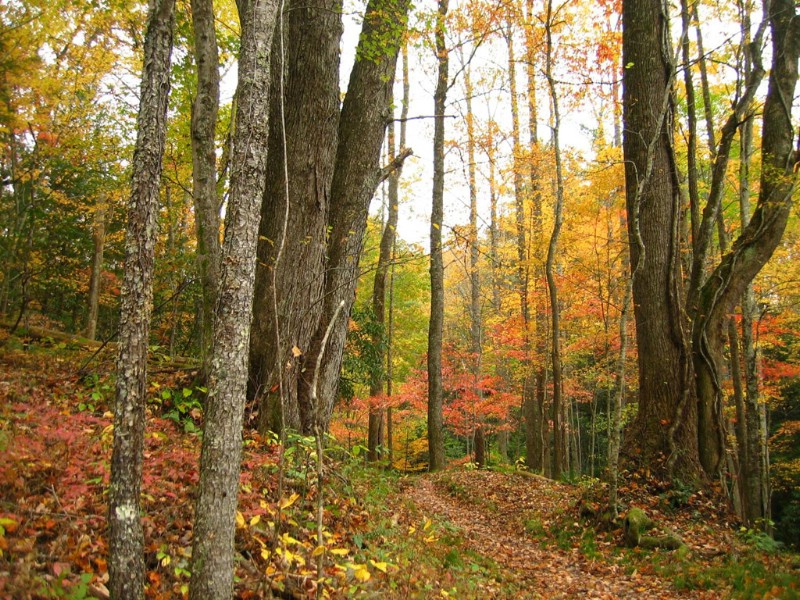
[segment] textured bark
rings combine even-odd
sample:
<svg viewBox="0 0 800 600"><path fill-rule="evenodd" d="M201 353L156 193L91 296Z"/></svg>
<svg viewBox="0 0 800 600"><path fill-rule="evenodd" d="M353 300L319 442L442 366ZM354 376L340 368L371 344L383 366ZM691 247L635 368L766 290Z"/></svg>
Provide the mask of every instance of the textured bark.
<svg viewBox="0 0 800 600"><path fill-rule="evenodd" d="M646 0L623 0L623 7L623 96L625 133L623 143L625 162L626 194L638 355L639 383L639 409L633 432L626 440L628 453L641 459L643 464L657 466L667 459L667 469L691 478L697 475L696 405L692 396L691 365L683 320L679 241L679 201L671 141L673 66L670 61L668 12L665 3Z"/></svg>
<svg viewBox="0 0 800 600"><path fill-rule="evenodd" d="M281 391L284 395L284 410L288 428L300 429L300 416L297 402L300 371L307 362L306 354L321 313L324 277L326 228L336 152L340 99L339 79L340 45L342 30L340 0L314 0L294 6L290 1L286 17L283 82L281 78L280 39L276 36L273 48L270 119L274 125L269 137L267 185L262 204L253 320L250 349L249 396L259 398L259 430L279 430L282 425ZM276 257L282 247L283 258L276 266ZM297 357L295 347L303 354Z"/></svg>
<svg viewBox="0 0 800 600"><path fill-rule="evenodd" d="M247 378L247 352L252 312L260 202L265 185L269 94L270 52L278 5L277 0L240 0L238 6L242 32L239 62L238 99L233 148L230 195L225 234L212 355L200 466L200 481L196 505L191 564L190 598L197 600L219 600L232 598L233 591L235 511L237 503L242 442L241 437Z"/></svg>
<svg viewBox="0 0 800 600"><path fill-rule="evenodd" d="M443 197L444 193L444 142L445 124L444 117L448 87L449 56L445 41L445 21L448 10L448 0L438 0L438 8L435 35L436 49L438 65L437 76L437 83L434 95L434 112L435 118L433 148L433 180L430 243L430 264L431 302L429 327L427 368L428 374L428 429L429 471L437 471L443 469L445 464L442 404L443 400L442 373L442 351L444 308L444 275L442 245Z"/></svg>
<svg viewBox="0 0 800 600"><path fill-rule="evenodd" d="M359 260L364 241L369 204L383 173L380 167L380 152L390 111L390 100L398 54L406 28L410 0L372 0L367 6L354 64L343 105L339 125L339 137L331 196L331 208L328 225L329 235L322 315L311 342L307 362L310 367L302 374L298 401L303 431L312 431L315 425L327 430L338 389L340 370L350 311L354 302ZM309 383L313 380L324 334L338 306L344 301L343 314L333 328L320 366L318 404L311 402Z"/></svg>
<svg viewBox="0 0 800 600"><path fill-rule="evenodd" d="M89 285L88 304L89 309L85 334L88 339L94 340L96 336L97 320L98 322L100 289L105 241L105 214L106 206L105 199L100 199L95 210L92 234L93 246L92 266Z"/></svg>
<svg viewBox="0 0 800 600"><path fill-rule="evenodd" d="M793 98L798 77L798 56L800 52L800 21L795 14L795 3L790 0L773 0L769 5L769 20L772 33L772 65L764 108L762 135L762 172L758 204L750 222L699 291L697 312L693 327L693 356L700 410L700 438L701 444L715 434L721 440L723 436L717 417L722 401L722 388L719 376L724 346L723 326L729 312L770 257L781 240L792 206L792 196L796 188L794 168L798 157L793 148L792 106L786 99ZM721 460L722 442L701 449L701 458L707 474L715 474Z"/></svg>
<svg viewBox="0 0 800 600"><path fill-rule="evenodd" d="M145 582L144 539L140 516L140 505L147 387L147 354L153 285L154 255L162 162L166 133L166 116L169 91L169 77L174 25L174 0L164 0L151 4L144 44L144 58L131 191L125 249L125 265L121 297L116 393L114 409L114 434L109 492L109 591L116 600L143 599Z"/></svg>
<svg viewBox="0 0 800 600"><path fill-rule="evenodd" d="M216 148L215 137L219 103L219 63L214 21L213 0L191 0L191 7L195 46L194 53L197 72L197 90L192 107L191 122L192 173L193 183L192 195L194 203L197 244L197 265L202 289L202 312L200 320L201 348L204 376L208 373L210 351L213 334L213 317L219 280L220 258L220 206L217 195Z"/></svg>

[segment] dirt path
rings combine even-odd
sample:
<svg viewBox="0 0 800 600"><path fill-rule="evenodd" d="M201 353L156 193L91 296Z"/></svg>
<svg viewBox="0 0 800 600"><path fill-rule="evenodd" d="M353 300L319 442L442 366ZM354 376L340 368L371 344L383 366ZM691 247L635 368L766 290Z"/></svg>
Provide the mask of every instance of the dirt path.
<svg viewBox="0 0 800 600"><path fill-rule="evenodd" d="M472 491L476 502L466 501L447 492L441 480L434 481L430 476L422 476L405 492L423 513L441 518L462 529L470 549L497 562L528 598L559 599L563 598L638 599L704 598L700 592L679 593L669 588L669 583L654 575L626 574L624 567L611 564L605 559L589 560L577 548L567 551L561 550L551 543L546 549L525 532L518 517L521 507L552 503L553 491L550 484L538 487L533 479L530 494L510 496L503 492L514 494L512 489L496 488L492 473L480 473L468 488L456 488L462 493ZM489 591L496 597L507 597L509 593L501 588ZM491 510L482 510L481 504L492 506Z"/></svg>

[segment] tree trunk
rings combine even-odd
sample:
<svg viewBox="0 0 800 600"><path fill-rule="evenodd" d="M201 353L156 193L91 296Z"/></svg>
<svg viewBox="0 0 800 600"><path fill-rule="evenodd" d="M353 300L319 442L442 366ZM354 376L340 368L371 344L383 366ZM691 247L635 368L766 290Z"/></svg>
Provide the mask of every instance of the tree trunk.
<svg viewBox="0 0 800 600"><path fill-rule="evenodd" d="M128 209L124 275L121 296L116 393L114 408L114 434L109 491L109 591L116 600L137 600L144 597L145 574L143 529L140 518L141 508L140 503L147 389L147 356L153 285L154 255L162 162L166 133L166 119L174 21L174 0L163 0L152 3L145 36L143 69L130 201Z"/></svg>
<svg viewBox="0 0 800 600"><path fill-rule="evenodd" d="M312 431L317 423L323 431L327 429L338 390L341 363L348 326L348 316L354 302L359 260L364 241L369 204L381 179L380 154L388 119L397 58L405 31L410 0L372 0L367 7L353 67L339 122L338 143L332 188L328 228L329 232L322 312L306 358L306 368L301 377L298 403L303 431ZM336 322L330 334L322 361L317 368L317 359L322 349L322 340L337 308L343 302L344 317ZM309 386L318 367L322 369L319 378L319 406L311 401ZM408 153L402 153L388 169L396 169Z"/></svg>
<svg viewBox="0 0 800 600"><path fill-rule="evenodd" d="M297 403L300 373L308 363L307 353L321 313L324 278L326 229L336 153L340 105L339 69L342 28L340 0L315 0L296 6L291 4L284 14L287 21L282 52L280 37L276 35L273 43L270 118L273 126L269 136L267 184L262 203L252 333L250 343L249 396L258 398L258 429L279 431L285 417L288 428L300 429L300 415Z"/></svg>
<svg viewBox="0 0 800 600"><path fill-rule="evenodd" d="M96 331L99 312L99 303L105 240L105 221L106 201L104 197L98 201L94 216L94 223L92 232L93 248L92 265L89 284L88 305L89 309L85 334L88 339L92 340L96 339Z"/></svg>
<svg viewBox="0 0 800 600"><path fill-rule="evenodd" d="M242 442L241 438L247 379L247 353L252 313L260 203L265 184L269 113L270 53L278 6L277 0L239 0L238 7L242 31L239 61L238 104L233 144L231 181L212 354L200 464L200 480L196 505L191 564L190 598L197 600L222 600L233 596L235 515L237 503Z"/></svg>
<svg viewBox="0 0 800 600"><path fill-rule="evenodd" d="M376 351L378 364L383 365L385 357L385 331L386 313L385 309L386 295L386 287L396 236L399 212L399 200L398 187L400 171L393 171L388 180L388 213L380 243L378 264L376 270L373 288L372 307L376 322L380 327L380 335L374 337L372 341ZM369 413L368 440L368 460L375 462L379 458L378 447L383 444L383 427L385 410L371 406ZM370 395L372 399L383 395L386 376L382 368L379 373L373 376L370 385ZM388 154L392 159L396 158L395 133L394 119L388 123ZM401 120L401 128L406 124Z"/></svg>
<svg viewBox="0 0 800 600"><path fill-rule="evenodd" d="M448 0L438 0L438 9L435 33L436 50L438 65L436 89L434 95L434 112L435 118L433 148L433 179L430 245L431 312L429 325L427 366L428 374L428 430L429 470L433 472L443 469L445 465L443 422L442 349L444 312L444 276L442 242L443 203L444 187L444 145L446 96L448 89L448 76L449 58L445 40L445 22L448 10Z"/></svg>
<svg viewBox="0 0 800 600"><path fill-rule="evenodd" d="M768 16L772 33L772 51L773 59L763 116L761 185L757 207L750 222L699 291L697 312L693 327L693 356L700 410L700 433L702 441L714 433L722 437L716 415L720 409L722 394L719 373L723 350L723 324L729 312L770 257L781 240L792 206L792 196L796 188L794 169L797 159L793 146L793 130L790 105L785 99L793 97L798 77L798 56L800 52L800 23L795 14L795 3L790 0L773 0L769 5ZM704 468L708 474L714 473L719 463L721 450L715 446L701 453ZM754 74L761 66L755 63Z"/></svg>
<svg viewBox="0 0 800 600"><path fill-rule="evenodd" d="M213 321L220 266L220 205L217 194L216 147L215 139L219 104L219 62L212 0L191 0L191 9L195 46L194 51L197 74L197 92L192 106L191 121L191 132L193 195L197 241L197 262L202 294L202 313L200 319L200 345L203 375L208 376L209 356L213 335Z"/></svg>
<svg viewBox="0 0 800 600"><path fill-rule="evenodd" d="M552 139L556 170L556 197L554 207L554 224L548 247L545 271L549 293L551 313L551 355L553 378L554 449L553 456L553 478L559 480L568 449L564 447L564 424L562 420L562 401L563 383L560 341L560 310L557 285L554 272L559 236L563 221L564 188L560 147L560 116L557 90L552 73L553 52L552 37L552 0L547 1L546 40L546 76L548 83L553 114Z"/></svg>
<svg viewBox="0 0 800 600"><path fill-rule="evenodd" d="M670 56L667 4L643 0L623 0L623 62L625 66L623 87L626 196L633 282L633 295L638 353L639 385L639 410L632 435L627 437L628 453L648 465L661 466L691 479L698 474L696 406L693 400L691 368L683 315L678 231L680 218L679 193L673 156L671 132L673 110L671 92L674 81L674 65L664 57Z"/></svg>

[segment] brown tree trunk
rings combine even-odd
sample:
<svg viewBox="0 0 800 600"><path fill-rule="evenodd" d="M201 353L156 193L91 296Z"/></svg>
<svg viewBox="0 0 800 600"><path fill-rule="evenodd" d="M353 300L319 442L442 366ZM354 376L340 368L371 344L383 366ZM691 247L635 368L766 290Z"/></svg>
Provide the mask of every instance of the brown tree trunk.
<svg viewBox="0 0 800 600"><path fill-rule="evenodd" d="M238 5L242 33L239 59L238 104L233 144L231 184L222 257L222 266L218 299L200 464L200 480L196 504L191 563L190 597L194 600L226 600L233 596L235 514L237 504L242 443L241 438L247 380L247 353L252 313L260 203L265 186L269 115L270 53L278 6L277 0L239 0Z"/></svg>
<svg viewBox="0 0 800 600"><path fill-rule="evenodd" d="M623 0L623 52L624 76L623 97L625 133L623 143L625 162L626 192L639 372L639 410L632 434L626 440L628 453L639 458L642 464L665 467L669 470L693 479L698 473L696 406L693 400L691 367L683 317L679 238L680 204L673 157L671 128L673 111L671 92L674 80L674 66L665 57L670 57L668 12L665 5L647 0Z"/></svg>
<svg viewBox="0 0 800 600"><path fill-rule="evenodd" d="M166 118L169 90L169 78L175 16L173 0L162 0L151 5L145 36L143 69L131 192L128 210L124 274L121 297L116 393L114 409L114 434L109 491L109 587L110 595L117 600L137 600L144 597L145 574L143 534L140 503L147 389L147 356L153 285L154 255L162 162L166 133Z"/></svg>
<svg viewBox="0 0 800 600"><path fill-rule="evenodd" d="M438 65L436 89L434 95L434 111L435 119L433 149L433 181L430 244L431 311L429 324L427 369L428 373L428 430L429 470L433 472L443 469L445 465L443 419L442 352L444 309L444 274L442 244L443 200L444 190L444 145L446 96L448 89L448 76L449 58L445 40L445 22L448 10L448 0L438 0L438 9L435 36Z"/></svg>
<svg viewBox="0 0 800 600"><path fill-rule="evenodd" d="M193 186L192 193L195 211L195 224L197 239L197 263L202 293L202 312L200 320L200 345L204 377L208 374L210 350L213 336L213 321L220 266L220 205L217 194L216 147L215 139L219 102L219 62L212 0L191 0L191 9L195 46L194 53L197 71L197 92L192 106L191 123L192 172Z"/></svg>
<svg viewBox="0 0 800 600"><path fill-rule="evenodd" d="M558 96L552 72L553 53L552 36L552 0L547 1L546 40L546 76L548 83L553 114L553 122L552 139L556 170L556 197L554 207L554 224L548 247L545 271L549 293L551 313L551 355L553 378L553 405L554 423L553 479L560 479L568 450L565 446L565 425L562 420L562 405L563 383L560 341L560 307L558 297L558 289L554 273L559 236L563 221L564 188L560 147L560 118Z"/></svg>
<svg viewBox="0 0 800 600"><path fill-rule="evenodd" d="M106 200L101 197L95 210L92 234L93 244L93 253L88 296L88 306L89 310L85 334L88 339L92 340L96 339L96 331L99 312L99 302L104 251L105 241L105 222Z"/></svg>
<svg viewBox="0 0 800 600"><path fill-rule="evenodd" d="M342 28L339 0L314 0L295 7L290 0L285 16L284 48L278 35L273 41L270 119L273 125L269 138L267 185L262 203L252 332L250 341L249 396L258 398L258 429L279 431L285 417L288 428L299 429L301 425L298 404L299 379L321 311L324 279L326 230L337 143L337 134L340 111L339 65Z"/></svg>

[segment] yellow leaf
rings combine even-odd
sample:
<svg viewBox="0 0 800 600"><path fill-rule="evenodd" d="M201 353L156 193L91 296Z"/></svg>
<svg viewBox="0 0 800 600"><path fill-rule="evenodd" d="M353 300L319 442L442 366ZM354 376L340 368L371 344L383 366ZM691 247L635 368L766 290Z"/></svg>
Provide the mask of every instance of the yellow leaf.
<svg viewBox="0 0 800 600"><path fill-rule="evenodd" d="M303 353L301 349L295 345L292 349L292 353L293 357L298 358L299 358Z"/></svg>
<svg viewBox="0 0 800 600"><path fill-rule="evenodd" d="M436 537L433 535L431 535L425 538L425 540L426 543L431 543L435 541L436 541Z"/></svg>
<svg viewBox="0 0 800 600"><path fill-rule="evenodd" d="M426 517L424 525L423 530L427 531L430 527L432 523L430 519Z"/></svg>
<svg viewBox="0 0 800 600"><path fill-rule="evenodd" d="M354 575L356 579L362 582L365 582L369 580L371 576L369 571L365 565L353 565L354 569Z"/></svg>
<svg viewBox="0 0 800 600"><path fill-rule="evenodd" d="M284 545L296 544L300 544L302 543L298 540L292 537L287 533L284 533L281 537L281 541L282 541Z"/></svg>
<svg viewBox="0 0 800 600"><path fill-rule="evenodd" d="M312 557L317 557L325 552L325 547L323 546L317 546L312 553Z"/></svg>
<svg viewBox="0 0 800 600"><path fill-rule="evenodd" d="M250 527L252 527L256 525L260 522L261 518L261 516L260 515L256 515L250 519L249 523Z"/></svg>
<svg viewBox="0 0 800 600"><path fill-rule="evenodd" d="M299 498L299 494L293 493L289 498L285 498L281 500L280 505L280 509L282 510L287 508L294 504Z"/></svg>
<svg viewBox="0 0 800 600"><path fill-rule="evenodd" d="M243 514L237 510L236 515L236 523L237 527L241 528L245 527L245 520Z"/></svg>
<svg viewBox="0 0 800 600"><path fill-rule="evenodd" d="M414 533L415 533L416 529L417 528L412 525L412 526L409 526L408 533L410 535Z"/></svg>
<svg viewBox="0 0 800 600"><path fill-rule="evenodd" d="M161 562L161 566L164 567L168 566L171 562L171 558L168 554L162 558Z"/></svg>
<svg viewBox="0 0 800 600"><path fill-rule="evenodd" d="M269 560L271 555L271 551L265 548L261 550L261 557L265 560Z"/></svg>
<svg viewBox="0 0 800 600"><path fill-rule="evenodd" d="M329 551L332 555L339 556L345 556L349 553L349 549L343 548L334 548Z"/></svg>
<svg viewBox="0 0 800 600"><path fill-rule="evenodd" d="M377 562L373 560L370 560L370 564L371 564L377 569L384 573L387 573L387 569L388 565L386 562Z"/></svg>

